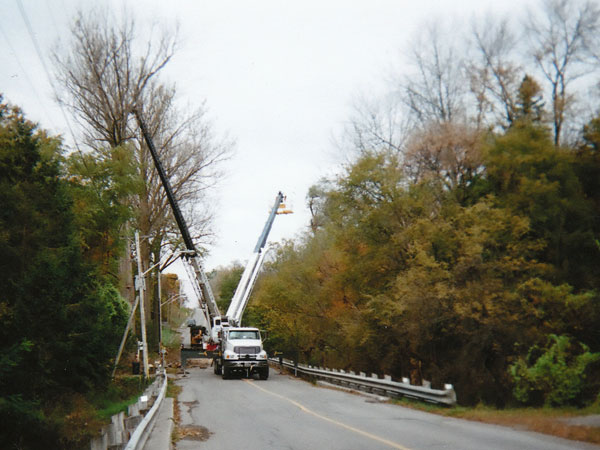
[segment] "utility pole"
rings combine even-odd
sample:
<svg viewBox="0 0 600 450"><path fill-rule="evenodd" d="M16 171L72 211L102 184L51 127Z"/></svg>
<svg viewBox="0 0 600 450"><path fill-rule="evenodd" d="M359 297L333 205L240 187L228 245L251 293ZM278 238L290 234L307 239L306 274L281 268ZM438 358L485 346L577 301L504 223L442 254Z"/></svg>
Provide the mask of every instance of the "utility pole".
<svg viewBox="0 0 600 450"><path fill-rule="evenodd" d="M130 313L126 328L121 341L119 349L117 355L115 359L114 367L111 375L111 379L114 379L118 364L122 355L123 350L128 336L129 331L131 327L134 322L133 319L135 315L136 309L139 303L139 298L140 297L136 296L135 302Z"/></svg>
<svg viewBox="0 0 600 450"><path fill-rule="evenodd" d="M149 378L148 355L148 350L146 332L145 311L144 302L145 282L144 273L142 267L141 251L139 237L139 232L136 231L135 235L137 263L138 267L138 283L140 303L140 321L143 349L142 347L144 377Z"/></svg>
<svg viewBox="0 0 600 450"><path fill-rule="evenodd" d="M161 270L160 263L157 267L158 283L158 320L159 324L158 333L158 346L160 352L162 343L162 319L161 296Z"/></svg>

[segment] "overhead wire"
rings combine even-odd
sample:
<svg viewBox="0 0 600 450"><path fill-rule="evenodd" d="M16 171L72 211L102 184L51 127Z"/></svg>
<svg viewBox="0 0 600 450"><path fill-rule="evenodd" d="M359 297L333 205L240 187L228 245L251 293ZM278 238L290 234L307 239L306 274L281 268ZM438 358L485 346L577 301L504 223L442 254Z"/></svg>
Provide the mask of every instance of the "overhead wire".
<svg viewBox="0 0 600 450"><path fill-rule="evenodd" d="M21 15L38 57L41 63L49 83L56 98L58 99L58 92L48 69L40 47L24 7L21 0L15 0L19 9ZM78 143L68 118L61 101L59 99L58 104L76 149L81 153Z"/></svg>
<svg viewBox="0 0 600 450"><path fill-rule="evenodd" d="M43 111L46 118L49 122L53 128L57 128L53 122L51 116L45 107L37 90L35 86L24 67L17 53L12 45L8 36L0 24L0 32L4 38L8 47L12 53L16 61L30 88L37 100Z"/></svg>

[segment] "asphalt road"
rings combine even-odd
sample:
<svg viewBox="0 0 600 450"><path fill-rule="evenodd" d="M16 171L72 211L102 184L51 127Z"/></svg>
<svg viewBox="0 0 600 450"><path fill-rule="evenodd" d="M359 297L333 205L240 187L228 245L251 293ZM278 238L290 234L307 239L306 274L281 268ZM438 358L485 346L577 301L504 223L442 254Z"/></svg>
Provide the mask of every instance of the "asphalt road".
<svg viewBox="0 0 600 450"><path fill-rule="evenodd" d="M242 379L224 380L213 374L212 369L190 368L188 375L177 382L183 389L179 397L181 423L190 434L177 443L177 450L200 449L234 450L303 449L409 449L504 450L508 449L535 450L600 449L596 446L503 427L449 418L379 402L373 398L315 386L271 369L271 377L266 381Z"/></svg>

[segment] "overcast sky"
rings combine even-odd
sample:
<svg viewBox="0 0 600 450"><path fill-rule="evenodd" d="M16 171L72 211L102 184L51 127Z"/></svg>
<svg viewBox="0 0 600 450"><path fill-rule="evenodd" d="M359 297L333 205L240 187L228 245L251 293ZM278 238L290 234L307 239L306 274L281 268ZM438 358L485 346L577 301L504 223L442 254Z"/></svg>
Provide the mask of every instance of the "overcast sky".
<svg viewBox="0 0 600 450"><path fill-rule="evenodd" d="M292 238L307 228L309 220L305 199L308 188L322 177L338 172L343 156L333 143L352 113L353 103L358 95L382 92L392 67L402 67L400 53L430 17L454 17L467 23L473 15L519 13L535 0L476 0L472 1L444 0L345 0L261 1L191 0L147 1L1 0L0 5L0 89L6 100L23 108L28 118L57 133L69 136L62 114L52 100L52 89L27 29L28 20L48 69L52 70L48 57L50 46L58 39L69 40L69 22L77 7L108 4L117 14L125 8L142 23L154 22L168 26L180 23L180 46L165 75L176 84L182 99L194 106L205 101L217 131L236 139L235 156L221 167L227 173L214 192L216 216L214 228L216 239L206 263L207 270L236 260L245 261L254 247L278 190L286 193L295 215L277 217L270 241ZM25 20L19 6L23 7Z"/></svg>

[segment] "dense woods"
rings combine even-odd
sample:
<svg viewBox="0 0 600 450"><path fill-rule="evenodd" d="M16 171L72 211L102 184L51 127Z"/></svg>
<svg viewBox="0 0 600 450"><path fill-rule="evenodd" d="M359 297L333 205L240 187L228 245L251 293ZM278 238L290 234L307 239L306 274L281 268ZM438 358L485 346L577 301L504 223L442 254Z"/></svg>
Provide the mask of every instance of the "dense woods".
<svg viewBox="0 0 600 450"><path fill-rule="evenodd" d="M0 420L2 431L0 445L4 448L39 448L42 442L48 448L68 448L72 443L65 441L65 429L83 427L76 416L66 417L76 403L84 401L83 394L106 387L112 360L126 322L128 305L120 296L116 279L110 276L107 268L116 264L118 253L109 251L93 235L117 232L112 216L106 211L99 217L98 207L93 186L79 183L76 179L68 178L60 143L25 119L20 111L1 102L0 109L0 260L2 275L0 279L0 347L1 351L0 388ZM110 202L105 202L106 209L110 209Z"/></svg>
<svg viewBox="0 0 600 450"><path fill-rule="evenodd" d="M524 124L500 133L481 135L481 164L471 182L450 187L436 176L413 182L407 176L396 152L364 152L338 179L313 189L319 196L311 199L318 225L300 241L282 244L257 289L254 308L271 334L271 347L292 356L297 349L304 362L409 377L415 381L430 380L437 386L454 382L462 403L483 401L502 405L510 399L515 380L508 368L536 355L557 335L570 339L565 365L584 352L582 343L594 352L600 352L599 264L600 260L598 202L600 193L592 187L600 173L600 160L592 140L577 148L556 148L542 125ZM591 365L580 376L589 376L586 388L598 392L598 365ZM567 400L577 402L594 398L581 389Z"/></svg>
<svg viewBox="0 0 600 450"><path fill-rule="evenodd" d="M507 20L475 24L463 47L456 47L457 36L446 40L440 25L426 26L411 50L413 74L397 79L386 101L362 101L343 146L352 156L340 175L313 186L306 197L313 221L301 240L282 244L256 289L253 313L270 333L270 348L308 363L410 378L416 384L428 379L436 387L452 382L462 404L486 403L501 406L517 402L535 405L582 404L595 401L600 389L600 259L599 120L595 107L583 112L587 98L597 98L598 59L592 44L600 27L600 10L590 2L546 1L521 35ZM519 38L529 46L516 46Z"/></svg>

